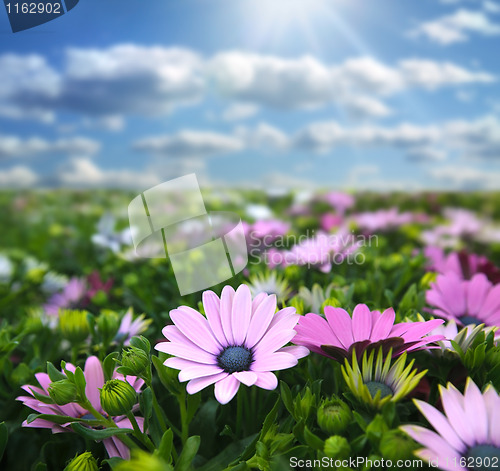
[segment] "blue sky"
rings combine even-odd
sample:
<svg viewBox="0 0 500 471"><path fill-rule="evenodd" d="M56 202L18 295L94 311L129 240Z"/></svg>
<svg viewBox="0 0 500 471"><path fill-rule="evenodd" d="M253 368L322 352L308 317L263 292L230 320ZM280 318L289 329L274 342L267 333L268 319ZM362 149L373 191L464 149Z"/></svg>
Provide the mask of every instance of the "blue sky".
<svg viewBox="0 0 500 471"><path fill-rule="evenodd" d="M206 186L305 187L390 190L451 189L500 189L500 62L498 58L500 35L500 0L287 0L82 0L69 14L36 28L12 34L5 11L0 13L0 187L146 187L193 171Z"/></svg>

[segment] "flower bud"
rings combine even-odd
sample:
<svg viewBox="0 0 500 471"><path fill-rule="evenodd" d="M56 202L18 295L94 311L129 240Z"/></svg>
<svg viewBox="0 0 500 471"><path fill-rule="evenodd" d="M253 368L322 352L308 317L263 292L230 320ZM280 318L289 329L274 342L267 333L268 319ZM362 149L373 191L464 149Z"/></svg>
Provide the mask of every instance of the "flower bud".
<svg viewBox="0 0 500 471"><path fill-rule="evenodd" d="M317 414L317 419L319 427L326 433L332 435L341 434L347 427L352 419L352 412L348 405L340 399L334 397L334 398L323 402L319 408Z"/></svg>
<svg viewBox="0 0 500 471"><path fill-rule="evenodd" d="M97 462L93 456L91 452L85 452L72 459L64 469L64 471L98 471L99 469Z"/></svg>
<svg viewBox="0 0 500 471"><path fill-rule="evenodd" d="M59 327L63 336L71 342L77 344L82 342L90 335L90 326L86 311L74 310L62 310L59 317Z"/></svg>
<svg viewBox="0 0 500 471"><path fill-rule="evenodd" d="M53 382L49 385L48 390L49 395L54 402L58 405L64 405L76 401L77 397L77 389L74 383L66 379Z"/></svg>
<svg viewBox="0 0 500 471"><path fill-rule="evenodd" d="M295 414L297 419L301 419L307 420L311 412L311 410L316 404L316 396L312 394L312 393L309 387L307 387L303 395L297 395L294 404L294 408Z"/></svg>
<svg viewBox="0 0 500 471"><path fill-rule="evenodd" d="M120 322L119 315L115 312L109 310L105 310L97 317L96 322L97 328L103 339L107 341L111 341L115 336L118 330Z"/></svg>
<svg viewBox="0 0 500 471"><path fill-rule="evenodd" d="M116 471L167 471L173 468L164 462L159 456L137 449L131 451L131 459L122 461L113 469Z"/></svg>
<svg viewBox="0 0 500 471"><path fill-rule="evenodd" d="M383 434L381 439L379 448L382 455L385 459L395 461L408 459L412 457L414 452L419 446L409 437L401 431L396 429L397 430L390 430L384 433Z"/></svg>
<svg viewBox="0 0 500 471"><path fill-rule="evenodd" d="M106 382L100 392L100 399L102 408L111 416L115 416L124 415L131 411L133 406L136 404L137 394L133 387L126 381L115 379L113 379Z"/></svg>
<svg viewBox="0 0 500 471"><path fill-rule="evenodd" d="M122 353L122 360L121 362L123 366L131 370L131 374L135 376L141 375L146 369L150 363L149 355L143 350L139 348L135 347L131 347L126 350L124 349Z"/></svg>
<svg viewBox="0 0 500 471"><path fill-rule="evenodd" d="M325 441L324 447L324 451L326 455L330 458L342 460L348 458L351 453L351 448L346 438L338 435L336 435L329 438Z"/></svg>

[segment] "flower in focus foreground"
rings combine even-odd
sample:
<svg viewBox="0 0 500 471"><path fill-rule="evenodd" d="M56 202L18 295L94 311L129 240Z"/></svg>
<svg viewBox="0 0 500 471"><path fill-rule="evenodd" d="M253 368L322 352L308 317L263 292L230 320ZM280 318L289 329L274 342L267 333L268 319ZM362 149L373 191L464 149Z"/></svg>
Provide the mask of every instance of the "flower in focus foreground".
<svg viewBox="0 0 500 471"><path fill-rule="evenodd" d="M468 378L464 395L459 392L450 382L446 388L440 386L441 398L444 410L444 414L425 402L417 400L413 401L436 431L432 431L420 426L408 425L400 427L410 436L425 447L415 453L425 461L432 460L438 462L441 469L448 470L466 471L470 469L486 470L495 468L500 458L500 397L492 386L488 386L483 394L472 380Z"/></svg>
<svg viewBox="0 0 500 471"><path fill-rule="evenodd" d="M431 285L431 289L426 294L426 302L435 308L430 310L434 315L450 320L454 319L459 325L482 324L489 326L500 326L500 285L493 285L484 274L476 274L469 280L463 280L454 273L438 276L436 282Z"/></svg>
<svg viewBox="0 0 500 471"><path fill-rule="evenodd" d="M63 405L47 404L35 398L33 392L44 396L48 395L50 386L54 384L46 373L38 373L34 375L41 387L26 385L21 387L32 396L21 396L16 399L41 414L53 414L61 416L67 416L75 418L94 419L92 413L75 403L70 403ZM101 404L99 390L103 388L105 381L103 369L98 357L92 356L85 361L84 374L86 382L85 395L97 412L106 415ZM113 436L102 441L110 457L129 458L129 449L117 437ZM58 424L42 419L37 418L30 422L24 420L23 427L46 428L52 429L52 433L69 432L73 431L69 423L65 424ZM142 379L132 376L124 376L115 372L112 377L125 380L137 393L145 383ZM121 428L133 429L129 419L122 415L113 417L112 418L116 425ZM75 372L75 366L67 363L66 370ZM142 429L144 419L140 417L135 418Z"/></svg>
<svg viewBox="0 0 500 471"><path fill-rule="evenodd" d="M344 309L328 306L324 308L326 319L317 314L310 313L300 318L299 323L296 328L297 334L293 340L295 344L304 346L312 351L339 361L345 358L350 359L354 350L359 359L366 349L375 349L381 346L385 354L391 349L394 357L406 352L430 348L428 344L444 339L444 335L426 335L444 321L440 320L432 320L424 322L411 322L394 324L396 314L392 308L385 310L382 314L378 311L370 311L366 305L360 304L354 308L352 318Z"/></svg>
<svg viewBox="0 0 500 471"><path fill-rule="evenodd" d="M163 333L169 341L157 344L155 349L175 356L164 361L166 366L179 370L179 381L188 381L187 392L192 395L215 382L215 397L222 404L228 403L234 396L238 390L240 383L250 386L254 385L271 390L277 388L277 379L272 371L285 369L296 366L298 359L308 355L308 349L298 346L283 347L296 335L294 329L299 318L294 308L289 307L276 312L276 296L261 293L252 300L250 290L247 285L242 285L235 291L231 286L225 286L220 298L210 290L203 293L203 304L206 317L188 306L182 306L169 312L174 325L165 326Z"/></svg>
<svg viewBox="0 0 500 471"><path fill-rule="evenodd" d="M412 369L414 359L406 367L406 352L391 365L392 356L390 351L384 360L383 350L380 347L375 358L375 351L365 352L362 358L362 365L360 369L356 356L353 351L352 366L346 359L342 369L342 373L349 389L362 402L375 408L379 408L389 401L396 402L402 399L416 387L427 370L418 373L416 369Z"/></svg>

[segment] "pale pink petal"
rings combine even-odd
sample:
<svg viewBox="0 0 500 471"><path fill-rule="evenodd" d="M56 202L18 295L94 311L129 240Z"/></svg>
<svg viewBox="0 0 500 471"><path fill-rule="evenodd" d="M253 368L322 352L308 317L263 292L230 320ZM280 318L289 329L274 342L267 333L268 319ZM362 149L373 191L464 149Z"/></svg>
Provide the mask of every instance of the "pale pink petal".
<svg viewBox="0 0 500 471"><path fill-rule="evenodd" d="M190 342L189 343L181 344L170 342L163 342L156 345L155 348L160 351L186 359L200 363L209 364L216 364L216 357L202 349L199 348Z"/></svg>
<svg viewBox="0 0 500 471"><path fill-rule="evenodd" d="M289 368L295 366L298 362L297 358L292 355L288 353L282 352L277 352L270 355L260 357L253 362L251 366L251 370L256 372L271 371L275 371Z"/></svg>
<svg viewBox="0 0 500 471"><path fill-rule="evenodd" d="M456 433L454 429L450 424L446 417L439 411L426 402L418 400L415 400L416 405L429 422L441 436L445 437L451 446L459 452L464 452L467 447Z"/></svg>
<svg viewBox="0 0 500 471"><path fill-rule="evenodd" d="M488 386L485 391L483 395L487 410L488 415L489 429L489 441L497 447L500 447L500 396L496 392L492 386Z"/></svg>
<svg viewBox="0 0 500 471"><path fill-rule="evenodd" d="M322 345L332 345L338 347L343 347L325 319L317 314L310 313L300 317L298 324L294 329L297 333L293 340L295 344L305 346L309 348L316 346L316 351L319 349L320 354L322 350L318 348Z"/></svg>
<svg viewBox="0 0 500 471"><path fill-rule="evenodd" d="M365 340L370 338L371 331L372 327L372 318L371 313L369 309L366 305L362 304L358 304L353 310L352 319L352 330L354 341L360 341Z"/></svg>
<svg viewBox="0 0 500 471"><path fill-rule="evenodd" d="M464 443L469 446L473 446L475 443L475 438L472 430L464 413L463 402L463 398L459 392L451 386L448 388L441 388L441 395L444 411L451 425Z"/></svg>
<svg viewBox="0 0 500 471"><path fill-rule="evenodd" d="M465 417L468 422L474 436L478 443L486 443L488 440L488 418L487 409L481 392L475 383L469 378L468 378L464 396L464 403Z"/></svg>
<svg viewBox="0 0 500 471"><path fill-rule="evenodd" d="M252 303L252 317L256 311L258 307L268 296L268 294L264 292L260 292L262 293L257 294L253 300Z"/></svg>
<svg viewBox="0 0 500 471"><path fill-rule="evenodd" d="M219 381L215 385L215 396L217 400L220 404L227 404L234 397L237 392L239 388L240 382L232 375L230 375L225 378Z"/></svg>
<svg viewBox="0 0 500 471"><path fill-rule="evenodd" d="M275 351L281 348L289 342L295 337L296 333L293 329L295 327L299 317L297 314L283 319L273 327L267 331L260 341L254 346L254 352L255 358L259 358L262 355L266 355Z"/></svg>
<svg viewBox="0 0 500 471"><path fill-rule="evenodd" d="M395 316L394 309L390 308L384 311L378 318L374 324L372 330L370 337L370 340L374 342L387 338L394 324Z"/></svg>
<svg viewBox="0 0 500 471"><path fill-rule="evenodd" d="M297 358L298 359L305 357L309 355L309 351L306 347L300 346L287 346L280 349L279 352L285 352L291 354Z"/></svg>
<svg viewBox="0 0 500 471"><path fill-rule="evenodd" d="M470 316L475 316L481 312L484 303L486 299L488 293L492 285L483 274L475 274L472 278L468 283L467 290L467 311Z"/></svg>
<svg viewBox="0 0 500 471"><path fill-rule="evenodd" d="M417 426L407 425L400 428L415 440L436 454L440 454L451 457L456 456L458 453L445 439L436 433L423 427Z"/></svg>
<svg viewBox="0 0 500 471"><path fill-rule="evenodd" d="M182 358L175 357L171 357L167 359L166 359L164 363L164 365L170 368L176 369L181 370L179 369L194 367L202 364L196 361L187 360Z"/></svg>
<svg viewBox="0 0 500 471"><path fill-rule="evenodd" d="M232 312L231 321L234 344L237 345L243 345L244 342L247 335L252 312L252 299L250 290L247 285L240 285L235 293L232 305Z"/></svg>
<svg viewBox="0 0 500 471"><path fill-rule="evenodd" d="M95 356L91 356L85 361L84 372L86 383L85 393L93 407L99 411L101 410L100 395L99 389L103 387L105 381L102 366L100 360Z"/></svg>
<svg viewBox="0 0 500 471"><path fill-rule="evenodd" d="M234 345L234 339L232 329L231 319L232 315L232 306L235 293L234 289L231 286L227 285L223 289L221 295L220 311L221 323L225 336L229 345Z"/></svg>
<svg viewBox="0 0 500 471"><path fill-rule="evenodd" d="M275 313L277 303L275 294L265 298L259 305L251 318L246 338L245 345L248 348L252 348L262 337L266 331Z"/></svg>
<svg viewBox="0 0 500 471"><path fill-rule="evenodd" d="M258 372L257 375L258 377L256 382L255 385L261 388L268 390L273 390L277 387L278 383L278 380L275 374L271 372Z"/></svg>
<svg viewBox="0 0 500 471"><path fill-rule="evenodd" d="M202 298L206 316L211 329L214 335L222 346L227 346L227 340L224 334L221 321L220 314L220 300L218 296L212 291L204 291Z"/></svg>
<svg viewBox="0 0 500 471"><path fill-rule="evenodd" d="M255 384L258 378L257 374L251 371L244 371L240 372L236 372L232 374L238 381L244 384L249 387Z"/></svg>
<svg viewBox="0 0 500 471"><path fill-rule="evenodd" d="M51 383L51 381L48 374L46 373L36 373L35 376L38 382L45 392L45 394L49 394L47 392L48 387Z"/></svg>
<svg viewBox="0 0 500 471"><path fill-rule="evenodd" d="M189 381L186 387L187 392L190 394L194 394L200 391L206 387L221 380L225 379L229 374L224 372L210 376L199 378L194 379Z"/></svg>
<svg viewBox="0 0 500 471"><path fill-rule="evenodd" d="M191 380L200 377L204 377L222 373L223 371L219 366L215 365L205 365L199 364L196 366L182 369L180 372L178 377L180 382Z"/></svg>
<svg viewBox="0 0 500 471"><path fill-rule="evenodd" d="M183 306L178 309L175 309L170 312L170 317L180 331L190 340L196 345L210 353L217 355L221 351L221 346L214 336L209 328L207 320L197 311L186 306Z"/></svg>
<svg viewBox="0 0 500 471"><path fill-rule="evenodd" d="M344 309L338 308L334 308L330 306L326 306L324 310L330 329L342 344L345 349L348 349L353 342L352 329L352 320L348 313Z"/></svg>
<svg viewBox="0 0 500 471"><path fill-rule="evenodd" d="M120 439L114 436L103 440L103 443L110 458L117 457L125 459L130 459L130 450Z"/></svg>
<svg viewBox="0 0 500 471"><path fill-rule="evenodd" d="M486 319L500 309L500 284L495 285L489 292L483 305L480 313L482 319Z"/></svg>

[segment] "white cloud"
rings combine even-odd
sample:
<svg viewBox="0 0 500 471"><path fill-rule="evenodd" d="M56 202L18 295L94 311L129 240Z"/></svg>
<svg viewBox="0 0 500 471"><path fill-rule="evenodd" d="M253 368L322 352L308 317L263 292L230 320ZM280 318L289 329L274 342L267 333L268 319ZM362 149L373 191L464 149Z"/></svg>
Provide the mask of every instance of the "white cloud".
<svg viewBox="0 0 500 471"><path fill-rule="evenodd" d="M441 62L423 59L406 59L394 64L387 64L368 56L351 58L339 63L327 63L311 56L288 58L237 51L220 53L206 59L189 49L138 46L131 44L119 44L107 48L83 49L70 48L66 51L64 64L57 68L49 64L45 57L38 55L0 55L0 116L22 119L35 119L47 122L53 121L56 113L64 111L85 117L106 129L121 130L127 116L162 116L179 107L198 103L210 92L228 100L228 107L221 118L228 121L253 117L261 106L287 110L308 110L334 105L356 117L384 118L392 112L381 98L398 94L410 89L432 89L467 84L482 84L494 81L494 77L488 73L470 70L450 62Z"/></svg>
<svg viewBox="0 0 500 471"><path fill-rule="evenodd" d="M0 170L0 187L11 188L24 188L29 187L35 184L38 179L36 174L29 168L25 166L15 166L8 169Z"/></svg>
<svg viewBox="0 0 500 471"><path fill-rule="evenodd" d="M189 157L196 156L200 157L226 153L237 152L243 149L244 145L241 140L235 137L212 132L207 132L184 130L172 135L145 138L134 143L134 149L141 151L145 151L157 155L162 155L172 157Z"/></svg>
<svg viewBox="0 0 500 471"><path fill-rule="evenodd" d="M500 4L489 0L487 0L483 2L483 9L488 12L495 13L500 13Z"/></svg>
<svg viewBox="0 0 500 471"><path fill-rule="evenodd" d="M61 138L54 141L50 141L37 137L22 139L16 136L0 135L0 159L5 159L23 157L31 157L43 154L52 154L73 155L77 154L92 155L98 152L100 145L97 141L82 137Z"/></svg>
<svg viewBox="0 0 500 471"><path fill-rule="evenodd" d="M148 188L160 183L158 176L152 172L141 172L130 170L120 170L116 169L110 170L104 170L99 167L91 160L87 158L76 157L71 159L60 167L55 177L55 182L58 186L85 187L113 187L120 188L124 187L129 188Z"/></svg>
<svg viewBox="0 0 500 471"><path fill-rule="evenodd" d="M500 35L500 24L493 21L482 11L475 11L464 9L459 9L455 13L433 20L420 24L414 30L410 32L410 36L416 37L425 36L429 39L443 45L449 45L454 43L468 41L470 32L486 36L495 36ZM491 4L488 10L491 11Z"/></svg>
<svg viewBox="0 0 500 471"><path fill-rule="evenodd" d="M255 116L259 111L259 107L253 104L241 103L236 103L231 105L225 109L222 115L223 120L228 121L237 121L246 119Z"/></svg>
<svg viewBox="0 0 500 471"><path fill-rule="evenodd" d="M350 116L358 119L369 118L383 118L393 114L392 110L382 102L374 98L366 96L354 96L345 100L343 104Z"/></svg>
<svg viewBox="0 0 500 471"><path fill-rule="evenodd" d="M266 123L259 123L259 125L254 128L240 127L236 129L236 134L245 143L246 147L273 152L277 150L282 150L287 148L289 144L289 137L280 130Z"/></svg>
<svg viewBox="0 0 500 471"><path fill-rule="evenodd" d="M451 188L467 190L490 190L494 189L498 190L500 187L500 171L488 170L484 170L474 167L466 166L448 165L450 166L434 167L430 168L427 172L429 176L437 181L441 186L444 185Z"/></svg>

